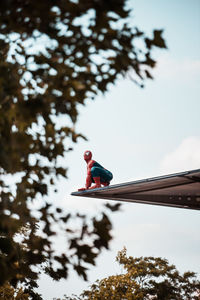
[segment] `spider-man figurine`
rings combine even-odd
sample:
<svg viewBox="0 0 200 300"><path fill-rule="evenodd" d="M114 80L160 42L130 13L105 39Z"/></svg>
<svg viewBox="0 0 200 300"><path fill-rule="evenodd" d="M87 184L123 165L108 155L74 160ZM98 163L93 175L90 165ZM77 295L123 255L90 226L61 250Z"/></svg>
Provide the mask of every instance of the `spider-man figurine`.
<svg viewBox="0 0 200 300"><path fill-rule="evenodd" d="M87 165L87 172L86 183L85 188L81 188L77 190L80 191L81 191L89 189L99 188L102 186L100 185L107 186L108 186L113 177L112 173L111 172L107 170L98 163L96 161L92 160L92 152L88 150L84 152L84 160L86 161ZM95 183L93 186L91 186L92 182Z"/></svg>

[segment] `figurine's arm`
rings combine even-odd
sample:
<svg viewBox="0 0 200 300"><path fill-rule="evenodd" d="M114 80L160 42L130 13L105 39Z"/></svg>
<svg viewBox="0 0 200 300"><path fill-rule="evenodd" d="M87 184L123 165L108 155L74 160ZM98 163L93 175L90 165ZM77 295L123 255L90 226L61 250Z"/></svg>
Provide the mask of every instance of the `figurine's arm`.
<svg viewBox="0 0 200 300"><path fill-rule="evenodd" d="M85 188L81 188L77 190L79 191L83 191L87 189L89 189L90 185L91 187L92 181L91 174L91 170L95 162L96 161L92 160L88 163L87 168L87 174Z"/></svg>
<svg viewBox="0 0 200 300"><path fill-rule="evenodd" d="M91 185L92 183L91 173L91 170L95 162L96 161L92 160L88 163L87 170L86 185L85 184L87 190Z"/></svg>
<svg viewBox="0 0 200 300"><path fill-rule="evenodd" d="M81 188L77 190L79 191L83 191L87 189L89 189L89 186L90 188L92 181L91 176L92 175L87 173L86 181L85 188Z"/></svg>
<svg viewBox="0 0 200 300"><path fill-rule="evenodd" d="M87 174L85 187L86 187L87 190L91 185L92 183L91 177L91 174Z"/></svg>

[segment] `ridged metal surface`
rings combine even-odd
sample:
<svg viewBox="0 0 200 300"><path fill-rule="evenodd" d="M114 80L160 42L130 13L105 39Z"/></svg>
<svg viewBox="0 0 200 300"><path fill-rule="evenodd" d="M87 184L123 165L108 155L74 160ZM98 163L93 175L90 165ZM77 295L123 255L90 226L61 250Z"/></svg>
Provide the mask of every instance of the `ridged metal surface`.
<svg viewBox="0 0 200 300"><path fill-rule="evenodd" d="M189 171L151 178L140 180L123 183L101 188L77 192L73 192L71 195L75 196L97 198L107 200L113 200L118 201L138 203L176 207L191 209L200 210L200 169Z"/></svg>

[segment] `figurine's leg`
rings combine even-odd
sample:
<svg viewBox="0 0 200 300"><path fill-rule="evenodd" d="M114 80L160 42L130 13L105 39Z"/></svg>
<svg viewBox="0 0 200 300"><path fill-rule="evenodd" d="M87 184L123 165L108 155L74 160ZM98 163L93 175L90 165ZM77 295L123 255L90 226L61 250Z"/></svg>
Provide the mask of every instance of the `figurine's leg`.
<svg viewBox="0 0 200 300"><path fill-rule="evenodd" d="M96 184L89 189L97 188L101 187L101 183L103 186L107 186L109 185L111 180L112 180L113 176L111 172L105 169L97 167L92 167L91 172L92 181Z"/></svg>
<svg viewBox="0 0 200 300"><path fill-rule="evenodd" d="M88 189L91 189L100 188L101 186L100 177L93 177L95 184Z"/></svg>
<svg viewBox="0 0 200 300"><path fill-rule="evenodd" d="M110 184L110 182L102 182L100 183L104 186L109 186Z"/></svg>
<svg viewBox="0 0 200 300"><path fill-rule="evenodd" d="M101 180L101 184L105 186L109 186L111 179L112 181L113 176L111 172L105 169L102 169Z"/></svg>
<svg viewBox="0 0 200 300"><path fill-rule="evenodd" d="M100 175L101 177L101 171L99 167L92 167L91 172L92 182L96 183L94 185L89 188L91 189L97 188L101 187L101 180Z"/></svg>

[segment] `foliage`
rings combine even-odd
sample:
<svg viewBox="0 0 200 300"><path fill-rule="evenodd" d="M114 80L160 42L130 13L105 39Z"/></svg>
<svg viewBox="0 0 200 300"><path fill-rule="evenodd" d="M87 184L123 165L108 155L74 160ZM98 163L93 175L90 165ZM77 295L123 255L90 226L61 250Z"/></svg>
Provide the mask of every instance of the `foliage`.
<svg viewBox="0 0 200 300"><path fill-rule="evenodd" d="M0 288L0 300L27 300L29 299L29 295L25 293L24 292L22 288L19 288L15 289L7 282L2 286Z"/></svg>
<svg viewBox="0 0 200 300"><path fill-rule="evenodd" d="M37 286L38 271L36 267L46 265L44 269L53 279L67 278L69 266L72 265L75 271L86 279L86 271L85 264L95 264L95 259L103 248L107 248L111 237L111 224L105 210L91 220L81 215L72 215L55 207L48 198L50 187L55 185L55 179L59 176L67 177L67 169L63 159L66 152L71 150L71 141L76 142L78 138L83 136L75 131L74 125L77 119L79 104L85 104L87 99L93 99L98 93L107 91L109 85L128 72L135 82L141 84L147 78L151 78L150 69L154 67L156 62L151 56L153 47L166 48L165 43L162 37L162 30L154 30L152 39L138 29L129 27L130 11L126 9L126 0L47 0L43 1L25 0L0 0L0 175L1 193L0 208L0 285L8 280L14 285L25 278L29 293ZM60 255L55 252L52 245L56 235L53 229L53 224L57 224L66 235L66 249ZM15 238L16 234L27 223L30 229L20 242ZM81 226L72 230L69 224L73 220ZM33 212L36 199L41 199L39 208ZM140 49L135 45L138 39L144 44ZM64 127L60 121L61 116L65 117Z"/></svg>
<svg viewBox="0 0 200 300"><path fill-rule="evenodd" d="M119 275L113 275L98 281L91 286L89 290L85 290L80 296L69 297L65 296L65 299L74 300L82 299L99 300L152 300L156 299L163 300L200 300L200 282L196 277L195 273L191 272L185 272L182 276L178 271L174 265L170 265L166 259L150 257L138 257L140 258L127 257L126 250L125 248L118 253L116 260L123 266L124 272Z"/></svg>

